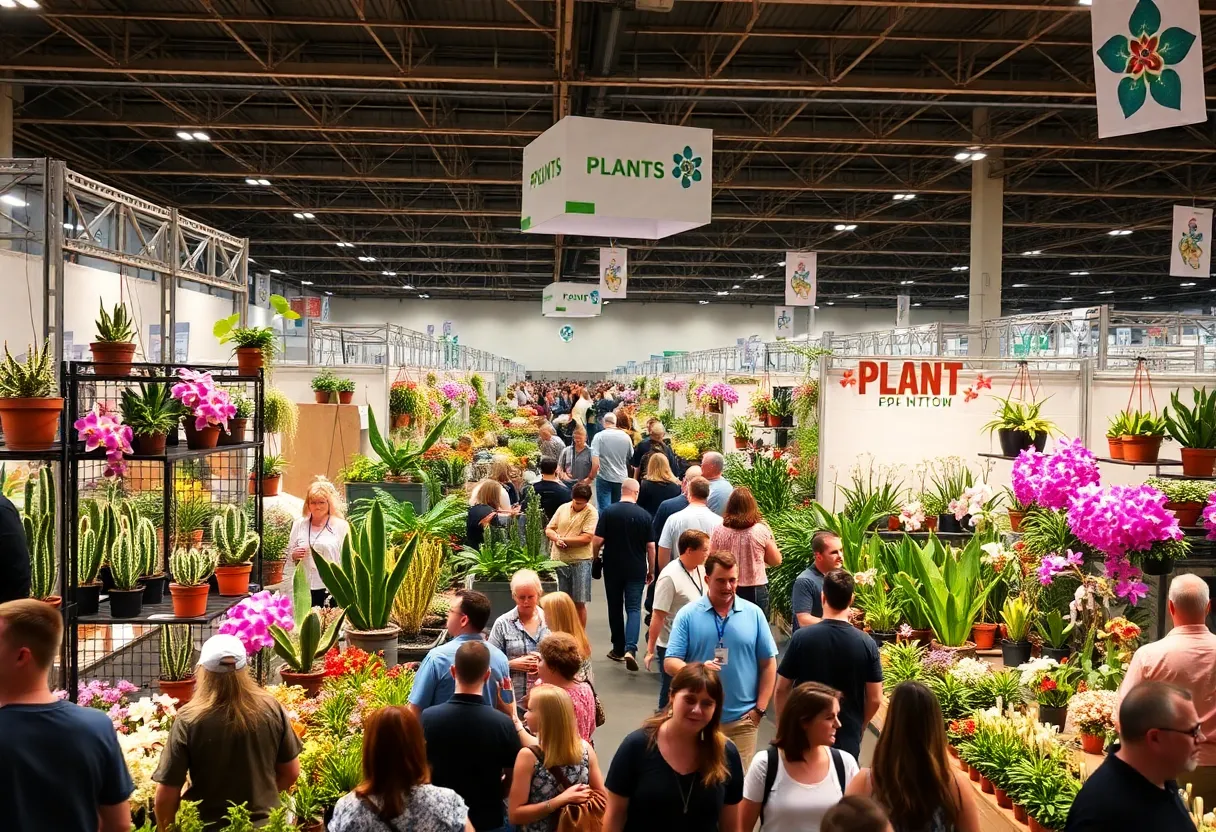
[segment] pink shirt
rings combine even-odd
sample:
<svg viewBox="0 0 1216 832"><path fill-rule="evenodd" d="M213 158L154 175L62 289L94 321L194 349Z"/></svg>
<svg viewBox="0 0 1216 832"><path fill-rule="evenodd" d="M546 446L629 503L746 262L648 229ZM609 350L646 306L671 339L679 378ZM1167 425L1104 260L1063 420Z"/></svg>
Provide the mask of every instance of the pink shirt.
<svg viewBox="0 0 1216 832"><path fill-rule="evenodd" d="M1129 665L1125 679L1119 691L1119 702L1135 684L1141 681L1154 681L1170 683L1187 690L1191 695L1206 739L1199 745L1198 764L1202 766L1216 766L1216 636L1203 624L1176 626L1161 640L1143 646L1138 649Z"/></svg>
<svg viewBox="0 0 1216 832"><path fill-rule="evenodd" d="M743 586L754 586L767 584L764 560L767 543L775 538L766 523L758 523L747 529L731 529L724 526L717 527L711 534L711 551L728 550L733 554L738 565L739 573L738 585Z"/></svg>

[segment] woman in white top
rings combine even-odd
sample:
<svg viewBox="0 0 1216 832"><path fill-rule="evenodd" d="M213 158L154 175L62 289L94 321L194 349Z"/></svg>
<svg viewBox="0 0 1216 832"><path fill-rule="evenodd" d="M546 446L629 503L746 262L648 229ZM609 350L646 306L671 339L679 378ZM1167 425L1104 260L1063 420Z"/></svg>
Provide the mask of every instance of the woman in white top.
<svg viewBox="0 0 1216 832"><path fill-rule="evenodd" d="M574 421L585 428L587 424L587 413L592 404L592 402L587 393L585 388L580 388L578 398L572 406L571 416Z"/></svg>
<svg viewBox="0 0 1216 832"><path fill-rule="evenodd" d="M328 595L313 561L317 553L328 562L335 563L340 561L342 545L350 526L343 517L342 502L334 486L323 477L319 477L310 486L304 498L304 515L292 525L288 546L288 550L294 562L307 571L314 607L323 605Z"/></svg>
<svg viewBox="0 0 1216 832"><path fill-rule="evenodd" d="M832 748L839 725L839 692L821 683L806 682L793 689L779 717L777 733L768 752L755 754L746 774L741 811L741 828L751 830L760 818L762 832L818 832L825 813L842 799L847 784L859 771L858 763L851 754ZM775 777L767 777L769 766L774 761L778 767ZM770 780L771 790L765 788Z"/></svg>

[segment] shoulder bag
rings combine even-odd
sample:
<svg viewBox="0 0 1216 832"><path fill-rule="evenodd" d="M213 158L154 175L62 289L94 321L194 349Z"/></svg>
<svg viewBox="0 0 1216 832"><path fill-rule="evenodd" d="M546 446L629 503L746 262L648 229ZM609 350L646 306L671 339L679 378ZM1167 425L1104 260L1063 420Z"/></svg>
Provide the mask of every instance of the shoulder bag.
<svg viewBox="0 0 1216 832"><path fill-rule="evenodd" d="M606 797L598 791L592 789L592 797L584 804L567 804L549 817L550 827L555 832L601 832L606 804ZM563 791L573 786L558 766L547 769ZM536 746L531 746L530 749L540 762L544 764L543 750Z"/></svg>

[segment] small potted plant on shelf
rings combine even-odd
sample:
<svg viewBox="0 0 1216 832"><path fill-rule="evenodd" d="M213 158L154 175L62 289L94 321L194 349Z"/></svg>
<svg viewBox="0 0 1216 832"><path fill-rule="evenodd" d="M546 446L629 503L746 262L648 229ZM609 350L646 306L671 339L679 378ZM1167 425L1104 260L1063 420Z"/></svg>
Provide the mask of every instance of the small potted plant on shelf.
<svg viewBox="0 0 1216 832"><path fill-rule="evenodd" d="M270 636L274 639L274 652L284 660L285 666L280 672L284 684L302 686L309 697L316 697L319 693L326 674L323 668L313 669L316 664L338 640L346 613L341 614L323 629L320 617L311 607L311 597L307 569L296 569L293 577L292 594L292 605L294 628L291 633L275 623L269 627Z"/></svg>
<svg viewBox="0 0 1216 832"><path fill-rule="evenodd" d="M1081 736L1081 744L1084 752L1090 754L1103 754L1107 733L1114 731L1113 714L1118 702L1118 695L1115 691L1103 690L1086 690L1076 694L1069 703L1069 709L1073 716L1073 720Z"/></svg>
<svg viewBox="0 0 1216 832"><path fill-rule="evenodd" d="M355 389L355 383L352 379L346 378L338 378L334 389L338 396L338 400L340 404L350 404L352 400Z"/></svg>
<svg viewBox="0 0 1216 832"><path fill-rule="evenodd" d="M1007 514L1010 525L1010 532L1019 534L1022 530L1022 523L1027 513L1031 510L1032 504L1019 500L1013 490L1009 488L1005 488L1004 498L1008 504Z"/></svg>
<svg viewBox="0 0 1216 832"><path fill-rule="evenodd" d="M198 546L202 543L204 526L214 513L212 503L202 494L192 492L181 495L174 506L174 547Z"/></svg>
<svg viewBox="0 0 1216 832"><path fill-rule="evenodd" d="M57 580L56 539L56 518L57 512L56 489L52 472L49 466L44 466L27 478L24 491L24 502L21 519L30 560L30 596L59 608L62 601L61 596L54 594Z"/></svg>
<svg viewBox="0 0 1216 832"><path fill-rule="evenodd" d="M115 305L112 313L107 313L99 298L99 316L96 321L96 340L89 345L94 364L94 371L97 375L126 376L130 374L132 361L136 346L134 342L135 330L125 304L120 302Z"/></svg>
<svg viewBox="0 0 1216 832"><path fill-rule="evenodd" d="M1180 526L1187 527L1195 527L1199 525L1199 519L1210 494L1216 490L1216 484L1208 481L1179 479L1149 478L1145 484L1162 492L1168 498L1164 508L1174 512Z"/></svg>
<svg viewBox="0 0 1216 832"><path fill-rule="evenodd" d="M1059 610L1053 610L1040 616L1035 622L1035 627L1042 641L1041 651L1043 656L1059 661L1066 660L1072 651L1068 641L1075 628L1075 623L1065 624L1065 620Z"/></svg>
<svg viewBox="0 0 1216 832"><path fill-rule="evenodd" d="M747 448L750 442L751 424L746 416L736 416L731 421L731 428L733 435L736 449L742 450Z"/></svg>
<svg viewBox="0 0 1216 832"><path fill-rule="evenodd" d="M1022 450L1033 447L1040 452L1044 451L1048 436L1057 434L1058 430L1055 424L1041 416L1041 410L1045 402L1020 402L998 398L999 406L994 419L983 427L988 433L997 433L1002 455L1015 458Z"/></svg>
<svg viewBox="0 0 1216 832"><path fill-rule="evenodd" d="M108 545L99 539L99 535L116 535L116 529L110 526L99 529L93 524L97 522L92 514L82 514L79 523L77 558L78 584L76 591L77 611L79 615L95 615L99 610L102 583L97 579L106 552L112 543ZM95 511L96 503L89 503ZM100 511L96 516L101 516Z"/></svg>
<svg viewBox="0 0 1216 832"><path fill-rule="evenodd" d="M129 527L132 531L132 541L136 554L140 561L140 581L144 588L143 604L148 605L162 603L166 580L166 575L160 562L160 549L153 521L138 517Z"/></svg>
<svg viewBox="0 0 1216 832"><path fill-rule="evenodd" d="M189 702L193 694L196 680L194 672L194 645L190 624L169 624L160 628L160 670L158 685L161 692L176 699L178 708Z"/></svg>
<svg viewBox="0 0 1216 832"><path fill-rule="evenodd" d="M218 557L213 548L177 548L170 556L169 562L172 580L169 586L173 607L173 613L176 618L199 618L205 615L210 587L209 581L218 564Z"/></svg>
<svg viewBox="0 0 1216 832"><path fill-rule="evenodd" d="M793 401L792 388L786 387L776 387L773 392L769 413L769 425L775 427L789 424L793 414Z"/></svg>
<svg viewBox="0 0 1216 832"><path fill-rule="evenodd" d="M336 390L339 380L335 373L330 368L324 369L311 380L310 385L314 393L316 403L322 404L329 403L333 394Z"/></svg>
<svg viewBox="0 0 1216 832"><path fill-rule="evenodd" d="M142 611L144 588L138 581L142 576L143 563L137 551L133 531L125 524L117 533L110 555L109 565L114 586L109 591L110 615L114 620L138 618Z"/></svg>
<svg viewBox="0 0 1216 832"><path fill-rule="evenodd" d="M50 449L54 444L65 399L56 396L55 370L48 339L39 352L30 344L25 362L17 362L10 353L6 341L4 362L0 366L0 426L3 430L6 449L13 451L40 451Z"/></svg>
<svg viewBox="0 0 1216 832"><path fill-rule="evenodd" d="M872 568L856 573L857 606L862 610L864 623L878 647L896 641L896 629L903 616L904 604L899 596L899 592L893 587L888 587L884 575L876 568Z"/></svg>
<svg viewBox="0 0 1216 832"><path fill-rule="evenodd" d="M1014 596L1006 599L1000 614L1005 627L1005 637L1001 642L1002 660L1005 667L1016 667L1030 660L1032 645L1028 639L1031 616L1030 606L1022 597Z"/></svg>
<svg viewBox="0 0 1216 832"><path fill-rule="evenodd" d="M1116 460L1124 460L1124 455L1122 437L1129 432L1129 420L1127 411L1121 411L1109 420L1108 428L1106 434L1110 458Z"/></svg>
<svg viewBox="0 0 1216 832"><path fill-rule="evenodd" d="M183 405L171 396L169 385L162 383L141 383L138 390L127 388L121 391L120 411L124 422L133 432L133 452L140 455L154 456L164 454L168 433L176 428L184 413Z"/></svg>
<svg viewBox="0 0 1216 832"><path fill-rule="evenodd" d="M260 476L262 487L262 495L266 497L277 496L280 492L282 473L287 464L282 455L276 454L264 454L260 472L251 470L249 478L249 494L256 493L255 480Z"/></svg>
<svg viewBox="0 0 1216 832"><path fill-rule="evenodd" d="M249 530L245 512L233 505L225 505L212 520L211 538L219 558L219 564L215 570L220 596L241 596L247 594L252 566L251 562L258 549L260 539L257 532Z"/></svg>
<svg viewBox="0 0 1216 832"><path fill-rule="evenodd" d="M278 334L273 327L240 327L240 313L218 320L213 327L213 333L221 344L233 342L240 376L257 376L260 369L271 366L278 346ZM300 314L291 309L288 301L280 295L273 294L268 298L276 317L288 320L299 320Z"/></svg>
<svg viewBox="0 0 1216 832"><path fill-rule="evenodd" d="M1193 389L1193 406L1189 408L1182 404L1176 391L1171 394L1171 404L1163 412L1169 436L1181 445L1182 472L1184 476L1197 477L1212 477L1216 466L1216 392L1208 395L1206 388Z"/></svg>
<svg viewBox="0 0 1216 832"><path fill-rule="evenodd" d="M262 575L260 581L264 586L274 586L282 581L286 555L293 518L281 508L274 507L266 510L263 520L262 553Z"/></svg>
<svg viewBox="0 0 1216 832"><path fill-rule="evenodd" d="M182 380L171 387L171 397L181 402L185 409L184 424L188 449L193 450L211 449L217 446L221 429L227 429L228 422L237 412L226 391L216 387L210 372L200 373L180 368L177 374Z"/></svg>
<svg viewBox="0 0 1216 832"><path fill-rule="evenodd" d="M230 401L236 409L233 417L229 419L227 430L220 433L218 444L222 446L237 445L246 441L246 433L248 425L254 414L254 403L251 397L238 390L229 390Z"/></svg>
<svg viewBox="0 0 1216 832"><path fill-rule="evenodd" d="M1155 463L1158 459L1161 445L1166 434L1166 424L1164 418L1154 416L1150 413L1129 410L1126 414L1126 433L1122 436L1123 458L1128 463Z"/></svg>
<svg viewBox="0 0 1216 832"><path fill-rule="evenodd" d="M760 424L768 424L772 400L772 396L767 392L757 390L751 394L749 409Z"/></svg>

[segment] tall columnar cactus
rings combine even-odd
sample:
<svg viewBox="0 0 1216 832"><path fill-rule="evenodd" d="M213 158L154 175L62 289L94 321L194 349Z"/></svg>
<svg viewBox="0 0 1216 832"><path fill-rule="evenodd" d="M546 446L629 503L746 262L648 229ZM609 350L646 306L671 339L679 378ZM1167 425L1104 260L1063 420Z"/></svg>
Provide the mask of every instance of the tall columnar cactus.
<svg viewBox="0 0 1216 832"><path fill-rule="evenodd" d="M248 529L248 523L245 513L235 506L227 504L212 520L212 538L219 556L221 566L234 566L248 563L256 554L260 539L257 533Z"/></svg>
<svg viewBox="0 0 1216 832"><path fill-rule="evenodd" d="M133 590L138 588L138 580L141 576L141 563L136 552L132 531L128 528L123 528L119 532L112 548L110 556L110 566L115 588L121 590Z"/></svg>
<svg viewBox="0 0 1216 832"><path fill-rule="evenodd" d="M186 624L163 626L160 631L160 678L167 681L183 681L193 674L193 661L194 645L190 625Z"/></svg>
<svg viewBox="0 0 1216 832"><path fill-rule="evenodd" d="M97 531L90 527L90 518L86 515L80 518L78 540L78 578L81 585L95 583L104 554L99 544Z"/></svg>
<svg viewBox="0 0 1216 832"><path fill-rule="evenodd" d="M133 543L140 564L141 574L145 576L154 576L163 574L163 570L160 560L160 552L155 527L152 521L146 518L138 518L133 525L123 524L132 529Z"/></svg>
<svg viewBox="0 0 1216 832"><path fill-rule="evenodd" d="M45 599L54 594L57 576L56 550L55 546L56 492L53 476L49 466L43 466L36 475L28 477L25 488L25 501L22 520L30 555L31 597Z"/></svg>

